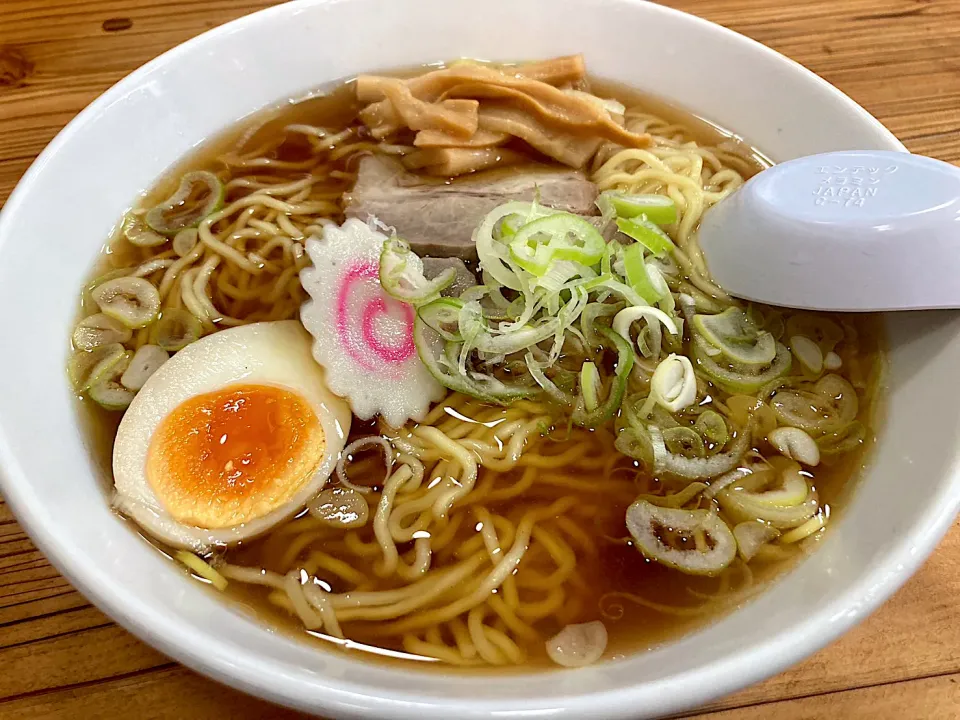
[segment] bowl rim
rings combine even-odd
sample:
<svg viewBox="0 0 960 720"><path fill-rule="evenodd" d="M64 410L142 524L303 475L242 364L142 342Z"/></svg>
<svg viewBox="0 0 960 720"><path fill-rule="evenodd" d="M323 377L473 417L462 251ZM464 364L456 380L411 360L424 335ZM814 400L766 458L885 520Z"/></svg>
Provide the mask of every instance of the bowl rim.
<svg viewBox="0 0 960 720"><path fill-rule="evenodd" d="M611 720L636 716L633 687L580 693L559 709L546 697L504 705L495 699L430 699L411 692L377 696L375 688L359 683L318 679L316 686L324 691L324 702L319 706L297 691L299 681L284 675L278 666L257 666L257 657L239 658L230 642L216 637L202 650L184 630L154 611L145 612L130 600L122 582L86 557L74 554L53 535L28 489L30 483L4 433L0 431L0 487L15 516L40 551L80 592L119 624L150 645L192 669L235 688L302 711L331 713L337 717L383 717L445 720L456 712L465 718L526 716L532 714L569 718L602 717ZM671 676L668 684L686 690L662 701L655 710L667 714L691 708L775 674L830 643L875 610L911 577L948 531L960 507L960 460L954 460L943 472L948 481L929 500L928 510L900 540L892 553L829 604L817 608L790 629L703 667ZM0 239L6 234L7 219L14 214L48 160L111 103L140 84L142 78L157 68L173 63L194 48L275 16L296 14L301 8L327 4L332 0L296 0L252 13L205 32L169 50L124 77L85 108L56 135L23 175L0 213ZM690 14L642 0L620 0L648 13L678 17L762 54L765 61L798 74L835 98L849 113L884 136L891 149L907 150L894 135L856 102L811 71L774 50L732 30Z"/></svg>

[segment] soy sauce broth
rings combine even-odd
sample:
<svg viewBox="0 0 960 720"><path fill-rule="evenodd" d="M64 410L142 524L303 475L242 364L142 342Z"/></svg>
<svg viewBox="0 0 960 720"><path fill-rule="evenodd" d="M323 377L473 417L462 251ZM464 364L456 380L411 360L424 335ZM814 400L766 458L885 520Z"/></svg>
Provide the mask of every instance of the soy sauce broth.
<svg viewBox="0 0 960 720"><path fill-rule="evenodd" d="M632 497L609 497L594 522L580 528L597 550L598 562L579 562L575 594L570 600L569 623L604 619L610 639L605 657L617 657L651 648L701 627L742 604L816 548L822 533L803 542L799 548L775 562L750 563L752 578L724 576L709 578L685 575L644 559L631 543L622 520ZM329 92L260 112L205 144L203 148L177 165L136 203L147 207L170 195L182 173L193 169L225 173L219 159L224 153L246 153L259 146L274 146L271 157L295 161L298 157L297 143L277 142L289 124L302 123L334 129L355 123L358 109L351 83L346 83ZM616 83L593 79L590 86L601 95L615 97L629 108L638 107L679 126L701 145L720 147L737 156L742 174L750 175L770 164L766 156L733 135L686 111ZM875 428L881 413L883 336L878 316L844 317L858 328L860 339L859 367L860 418L868 428ZM874 438L870 433L862 448L837 462L811 469L822 504L829 505L831 521L836 521L865 467ZM315 635L341 646L344 642L304 630L298 619L268 601L269 589L231 582L225 594L232 604L260 622L297 636ZM83 399L79 404L87 441L109 489L112 443L120 416ZM221 554L230 563L279 570L282 556L289 551L289 543L277 540L284 531L284 524L260 538L241 544ZM113 237L98 260L92 276L142 261L145 252ZM401 647L381 640L359 628L345 646L353 651L371 650L369 657L391 662L411 656ZM539 639L525 647L530 659L520 670L551 667ZM732 602L719 602L704 613L690 610L722 589L745 591ZM669 609L662 610L608 597L610 593L635 594ZM368 476L352 478L354 482L377 487L384 470L373 465ZM619 472L636 473L634 462L620 455L616 467ZM369 434L374 427L355 419L352 438ZM426 662L417 665L438 667L445 672L456 671L449 664ZM492 512L510 513L512 504L490 506ZM647 479L638 485L638 494L656 486ZM503 483L516 482L515 471L503 474ZM146 538L165 554L172 552L154 540ZM587 493L579 499L583 504L597 501ZM531 152L530 162L541 163L545 160ZM560 628L543 628L544 638ZM495 172L523 172L523 166ZM265 168L263 173L283 172ZM608 451L617 454L610 441ZM335 587L337 578L327 579Z"/></svg>

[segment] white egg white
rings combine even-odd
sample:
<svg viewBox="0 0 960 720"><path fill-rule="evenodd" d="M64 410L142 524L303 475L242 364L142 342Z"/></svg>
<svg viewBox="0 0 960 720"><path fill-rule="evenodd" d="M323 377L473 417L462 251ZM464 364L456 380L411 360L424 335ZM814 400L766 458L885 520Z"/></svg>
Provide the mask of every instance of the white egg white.
<svg viewBox="0 0 960 720"><path fill-rule="evenodd" d="M113 457L113 471L116 490L114 505L142 526L150 535L171 545L202 552L216 545L228 545L264 532L297 512L320 491L335 467L350 429L351 413L347 404L327 389L323 370L312 357L310 336L296 320L258 323L229 329L207 336L179 351L152 375L126 411L116 435ZM278 386L294 392L307 402L320 420L325 436L324 457L315 474L286 504L257 519L235 526L213 530L180 523L160 504L148 480L146 470L150 442L159 424L178 406L192 397L222 389L240 382Z"/></svg>

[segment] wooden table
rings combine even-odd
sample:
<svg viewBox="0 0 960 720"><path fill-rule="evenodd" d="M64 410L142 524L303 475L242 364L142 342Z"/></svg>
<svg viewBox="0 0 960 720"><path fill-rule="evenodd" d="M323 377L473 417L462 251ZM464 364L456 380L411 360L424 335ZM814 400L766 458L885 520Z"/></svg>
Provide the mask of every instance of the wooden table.
<svg viewBox="0 0 960 720"><path fill-rule="evenodd" d="M297 716L213 683L176 664L117 627L68 585L33 546L0 500L0 718L284 718ZM670 4L726 25L771 46L818 72L876 115L914 151L960 164L960 0L670 0ZM166 49L219 24L274 3L257 0L0 0L0 202L5 198L39 151L75 114L121 77ZM783 674L716 703L693 717L702 719L795 720L812 718L934 720L960 717L960 524L956 526L916 577L873 617L830 647Z"/></svg>

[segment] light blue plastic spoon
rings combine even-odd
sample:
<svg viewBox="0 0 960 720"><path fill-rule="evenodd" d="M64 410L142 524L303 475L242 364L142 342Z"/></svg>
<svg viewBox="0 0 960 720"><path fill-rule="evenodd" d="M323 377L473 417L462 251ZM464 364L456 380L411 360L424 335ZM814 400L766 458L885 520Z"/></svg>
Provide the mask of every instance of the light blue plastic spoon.
<svg viewBox="0 0 960 720"><path fill-rule="evenodd" d="M889 151L855 151L808 156L779 164L754 176L743 187L705 213L699 231L700 244L713 277L726 291L741 298L789 307L841 311L863 311L960 308L960 168L926 157Z"/></svg>

